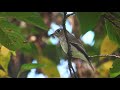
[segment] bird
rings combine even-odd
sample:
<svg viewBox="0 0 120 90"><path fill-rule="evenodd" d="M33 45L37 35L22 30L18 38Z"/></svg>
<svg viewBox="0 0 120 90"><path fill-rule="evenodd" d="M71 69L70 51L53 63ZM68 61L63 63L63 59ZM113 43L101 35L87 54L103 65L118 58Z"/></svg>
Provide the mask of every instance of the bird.
<svg viewBox="0 0 120 90"><path fill-rule="evenodd" d="M87 53L86 52L86 51L82 44L80 40L78 39L73 35L66 30L67 35L71 48L72 57L74 58L78 58L88 63L92 70L94 71L94 68ZM61 47L62 47L63 51L67 54L68 50L68 46L64 32L64 30L62 29L58 29L52 34L51 35L51 36L55 36L59 39Z"/></svg>

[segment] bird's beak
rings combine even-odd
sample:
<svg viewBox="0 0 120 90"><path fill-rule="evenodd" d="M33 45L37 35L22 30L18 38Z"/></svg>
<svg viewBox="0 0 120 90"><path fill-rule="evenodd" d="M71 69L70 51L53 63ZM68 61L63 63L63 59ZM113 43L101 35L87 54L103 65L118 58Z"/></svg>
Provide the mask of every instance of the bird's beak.
<svg viewBox="0 0 120 90"><path fill-rule="evenodd" d="M54 33L49 36L55 38Z"/></svg>

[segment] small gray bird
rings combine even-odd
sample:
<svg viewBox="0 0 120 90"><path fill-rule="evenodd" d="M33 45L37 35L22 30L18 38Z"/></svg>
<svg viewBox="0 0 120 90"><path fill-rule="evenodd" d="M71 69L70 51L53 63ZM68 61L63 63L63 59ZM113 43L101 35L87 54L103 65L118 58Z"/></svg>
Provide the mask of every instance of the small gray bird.
<svg viewBox="0 0 120 90"><path fill-rule="evenodd" d="M71 46L72 57L75 58L79 58L84 61L85 61L89 64L93 71L94 71L94 69L90 61L90 59L87 54L80 41L81 40L79 40L74 36L67 31L67 35ZM61 29L57 29L51 36L55 36L59 38L60 44L64 52L67 54L68 50L68 46L66 40L64 32L65 31Z"/></svg>

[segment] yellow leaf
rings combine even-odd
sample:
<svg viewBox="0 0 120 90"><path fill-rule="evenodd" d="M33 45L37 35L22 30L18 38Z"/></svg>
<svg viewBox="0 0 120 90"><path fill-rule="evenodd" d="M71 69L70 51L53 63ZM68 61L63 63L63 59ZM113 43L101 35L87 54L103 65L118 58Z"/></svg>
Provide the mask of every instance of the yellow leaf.
<svg viewBox="0 0 120 90"><path fill-rule="evenodd" d="M3 46L1 48L1 53L3 56L7 56L10 50Z"/></svg>
<svg viewBox="0 0 120 90"><path fill-rule="evenodd" d="M112 60L109 60L109 61L101 65L98 69L99 73L100 71L100 76L103 77L108 77L110 68L111 68L113 63Z"/></svg>
<svg viewBox="0 0 120 90"><path fill-rule="evenodd" d="M108 36L106 36L103 41L101 47L100 52L101 56L103 53L103 55L107 54L111 54L118 49L118 45L111 41ZM100 57L100 61L101 60L105 57Z"/></svg>
<svg viewBox="0 0 120 90"><path fill-rule="evenodd" d="M109 61L103 64L103 67L107 70L109 70L111 67L113 63L112 60L109 60Z"/></svg>
<svg viewBox="0 0 120 90"><path fill-rule="evenodd" d="M2 70L0 70L0 78L3 78L8 76L8 74Z"/></svg>
<svg viewBox="0 0 120 90"><path fill-rule="evenodd" d="M8 69L8 66L10 58L11 52L10 54L10 50L3 46L2 46L0 50L0 64L7 73Z"/></svg>
<svg viewBox="0 0 120 90"><path fill-rule="evenodd" d="M100 52L101 55L111 54L117 50L118 49L118 45L110 40L108 36L106 36L103 41L101 45ZM98 70L100 73L102 77L108 77L109 73L109 70L112 66L112 62L113 64L112 60L109 60L109 61L101 65L98 69ZM100 60L104 60L105 57L100 57Z"/></svg>
<svg viewBox="0 0 120 90"><path fill-rule="evenodd" d="M10 51L14 56L16 56L16 52L8 49L8 48L5 47L1 45L0 48L0 52L3 56L7 56Z"/></svg>
<svg viewBox="0 0 120 90"><path fill-rule="evenodd" d="M45 67L42 67L41 69L45 75L46 74L49 78L52 77L50 78L60 77L60 75L57 69L57 65L53 62L51 62L53 61L45 57L41 56L39 58L39 63L44 64L45 64Z"/></svg>

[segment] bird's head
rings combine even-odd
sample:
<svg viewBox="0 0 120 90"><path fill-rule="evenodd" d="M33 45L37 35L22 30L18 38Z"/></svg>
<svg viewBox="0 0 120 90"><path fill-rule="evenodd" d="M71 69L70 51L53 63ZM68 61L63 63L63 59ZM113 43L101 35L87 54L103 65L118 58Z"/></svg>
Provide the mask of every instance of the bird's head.
<svg viewBox="0 0 120 90"><path fill-rule="evenodd" d="M59 37L63 37L61 36L64 35L64 30L60 29L57 29L54 33L49 36L55 36L59 38Z"/></svg>

